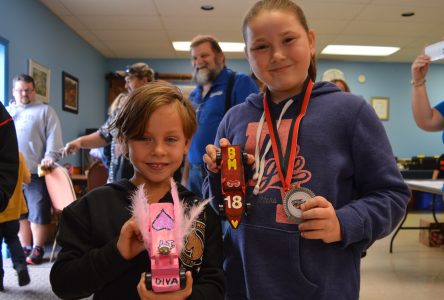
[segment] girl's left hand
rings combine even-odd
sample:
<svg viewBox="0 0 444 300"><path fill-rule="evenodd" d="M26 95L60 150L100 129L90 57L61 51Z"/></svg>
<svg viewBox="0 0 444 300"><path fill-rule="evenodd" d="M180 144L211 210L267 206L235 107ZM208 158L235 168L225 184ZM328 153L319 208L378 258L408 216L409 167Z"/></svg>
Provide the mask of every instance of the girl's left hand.
<svg viewBox="0 0 444 300"><path fill-rule="evenodd" d="M190 296L192 291L193 279L190 271L186 271L186 285L184 289L173 292L155 293L152 291L146 289L145 280L145 273L142 274L138 285L137 286L138 293L141 300L185 300Z"/></svg>
<svg viewBox="0 0 444 300"><path fill-rule="evenodd" d="M320 239L326 243L336 242L341 240L341 232L340 224L333 206L328 200L321 196L316 196L301 205L302 214L301 217L303 221L298 227L303 238L310 239Z"/></svg>

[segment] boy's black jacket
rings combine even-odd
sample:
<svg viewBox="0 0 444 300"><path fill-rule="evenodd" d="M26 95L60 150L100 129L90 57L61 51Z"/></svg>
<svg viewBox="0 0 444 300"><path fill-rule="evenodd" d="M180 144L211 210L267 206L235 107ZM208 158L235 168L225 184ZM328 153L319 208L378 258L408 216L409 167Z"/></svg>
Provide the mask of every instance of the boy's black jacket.
<svg viewBox="0 0 444 300"><path fill-rule="evenodd" d="M143 252L130 261L123 259L118 251L116 244L123 224L131 217L130 208L130 198L136 187L129 181L125 179L114 183L109 184L94 190L64 209L61 217L57 242L62 248L51 270L50 279L54 293L64 299L73 299L87 297L94 293L94 299L139 299L136 288L142 273L150 269L150 262L147 252ZM208 205L205 210L205 232L203 261L199 272L193 272L193 291L189 299L223 299L225 288L224 276L222 269L222 246L220 222L212 209ZM179 197L187 202L193 202L197 197L182 186L178 184ZM171 194L167 193L159 202L172 202Z"/></svg>

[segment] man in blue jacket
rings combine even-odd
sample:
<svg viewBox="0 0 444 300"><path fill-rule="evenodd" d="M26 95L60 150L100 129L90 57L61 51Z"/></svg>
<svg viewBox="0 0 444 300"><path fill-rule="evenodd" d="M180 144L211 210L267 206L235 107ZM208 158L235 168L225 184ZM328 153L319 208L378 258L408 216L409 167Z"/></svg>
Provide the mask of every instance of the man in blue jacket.
<svg viewBox="0 0 444 300"><path fill-rule="evenodd" d="M258 88L254 80L249 76L245 74L235 72L225 66L225 56L216 39L211 36L205 36L199 35L194 38L191 43L191 56L193 71L193 80L197 83L197 87L191 92L190 99L193 103L196 109L198 121L198 129L192 140L188 155L189 169L187 178L186 171L183 181L187 181L187 188L197 195L202 196L202 184L206 174L202 158L205 153L205 147L209 144L213 144L217 129L227 110L231 107L243 102L249 94L258 92Z"/></svg>

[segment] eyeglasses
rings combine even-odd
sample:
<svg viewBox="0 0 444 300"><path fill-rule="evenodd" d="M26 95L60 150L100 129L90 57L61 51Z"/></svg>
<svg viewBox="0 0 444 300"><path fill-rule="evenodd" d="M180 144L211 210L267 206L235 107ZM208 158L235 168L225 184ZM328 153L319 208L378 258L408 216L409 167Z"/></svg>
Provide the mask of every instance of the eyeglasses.
<svg viewBox="0 0 444 300"><path fill-rule="evenodd" d="M25 94L29 94L35 91L33 90L35 89L15 89L16 92L20 94L23 94L21 93L25 92Z"/></svg>

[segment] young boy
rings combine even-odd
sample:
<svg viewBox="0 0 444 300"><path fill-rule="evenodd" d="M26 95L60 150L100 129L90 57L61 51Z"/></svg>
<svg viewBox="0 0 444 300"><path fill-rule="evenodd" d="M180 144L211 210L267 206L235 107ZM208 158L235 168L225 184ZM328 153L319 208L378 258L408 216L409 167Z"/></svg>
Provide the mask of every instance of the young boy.
<svg viewBox="0 0 444 300"><path fill-rule="evenodd" d="M123 107L112 126L118 130L118 138L123 146L123 153L128 156L135 170L132 180L121 180L92 191L63 211L59 229L58 242L62 248L51 271L50 278L53 290L60 298L80 298L93 294L95 299L152 299L158 296L164 299L223 299L224 291L224 278L221 265L222 257L221 233L219 219L208 206L195 222L199 223L185 241L185 249L180 256L180 264L188 270L186 287L180 291L156 294L145 288L144 273L150 270L150 260L141 238L140 229L130 213L131 197L137 187L143 184L149 203L164 202L172 202L170 179L174 173L180 166L183 158L189 148L190 140L197 127L194 109L175 86L164 82L152 82L134 91ZM187 204L193 204L200 199L177 183L179 198Z"/></svg>

